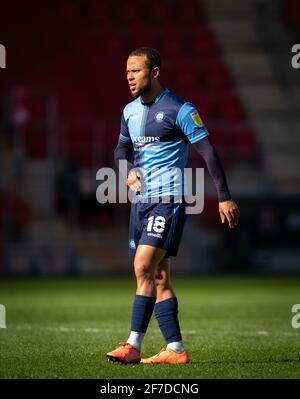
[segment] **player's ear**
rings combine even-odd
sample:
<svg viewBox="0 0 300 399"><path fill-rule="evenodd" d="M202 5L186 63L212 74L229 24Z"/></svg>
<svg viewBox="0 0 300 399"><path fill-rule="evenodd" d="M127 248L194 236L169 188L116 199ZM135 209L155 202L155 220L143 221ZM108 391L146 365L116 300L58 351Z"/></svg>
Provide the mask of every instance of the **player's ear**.
<svg viewBox="0 0 300 399"><path fill-rule="evenodd" d="M158 67L154 67L156 68L153 68L152 73L153 78L158 78L159 76L160 71Z"/></svg>

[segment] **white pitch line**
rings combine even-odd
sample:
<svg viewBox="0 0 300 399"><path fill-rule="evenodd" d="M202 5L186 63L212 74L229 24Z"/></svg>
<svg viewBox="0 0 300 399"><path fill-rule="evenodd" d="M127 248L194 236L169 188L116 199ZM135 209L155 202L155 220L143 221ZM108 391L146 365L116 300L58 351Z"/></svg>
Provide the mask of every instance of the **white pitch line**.
<svg viewBox="0 0 300 399"><path fill-rule="evenodd" d="M44 326L38 325L36 326L25 324L21 325L17 325L9 328L14 328L18 331L25 331L42 330L56 332L75 332L98 333L115 333L119 331L114 328L86 328L78 327L80 328L71 327L59 326L55 327L49 326ZM195 330L182 330L182 333L185 334L193 335L197 333L197 331ZM152 334L160 334L159 330L152 332ZM120 329L119 332L123 332Z"/></svg>
<svg viewBox="0 0 300 399"><path fill-rule="evenodd" d="M97 333L104 333L108 334L115 333L113 334L125 332L119 329L113 328L107 328L77 327L55 326L32 325L26 324L21 325L8 326L7 330L11 330L14 329L18 331L33 331L35 330L40 331L63 332L70 333L74 332ZM213 334L220 335L234 335L265 336L272 335L295 336L299 336L300 332L293 331L289 332L272 332L263 330L257 331L225 331L219 330ZM196 335L203 336L211 332L199 330L183 330L181 331L183 335ZM151 335L160 335L161 333L159 329L151 331Z"/></svg>

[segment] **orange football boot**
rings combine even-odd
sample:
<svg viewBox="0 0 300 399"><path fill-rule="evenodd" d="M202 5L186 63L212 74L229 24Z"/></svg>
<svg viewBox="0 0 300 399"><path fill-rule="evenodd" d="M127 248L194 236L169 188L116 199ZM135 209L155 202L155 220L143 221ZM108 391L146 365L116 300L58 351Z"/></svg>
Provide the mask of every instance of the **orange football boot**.
<svg viewBox="0 0 300 399"><path fill-rule="evenodd" d="M120 346L111 352L108 352L106 356L109 361L116 362L120 362L126 364L135 364L140 363L141 359L141 356L139 351L130 344L126 342L122 342L118 344L120 345Z"/></svg>
<svg viewBox="0 0 300 399"><path fill-rule="evenodd" d="M187 353L188 352L178 353L168 348L162 348L159 353L149 358L143 359L141 359L141 363L146 364L182 364L189 363L189 357Z"/></svg>

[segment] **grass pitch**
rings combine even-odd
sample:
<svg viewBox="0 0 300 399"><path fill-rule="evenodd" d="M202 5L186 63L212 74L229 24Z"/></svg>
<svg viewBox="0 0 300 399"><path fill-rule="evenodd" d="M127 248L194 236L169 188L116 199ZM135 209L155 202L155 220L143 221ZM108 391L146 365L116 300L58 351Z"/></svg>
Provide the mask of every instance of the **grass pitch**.
<svg viewBox="0 0 300 399"><path fill-rule="evenodd" d="M0 280L0 303L5 304L7 329L0 329L0 378L195 378L300 378L300 329L292 329L291 320L294 315L291 311L293 305L300 302L300 278L214 277L175 277L173 281L179 302L180 320L184 341L192 362L187 365L125 365L107 362L105 355L107 351L114 349L119 342L127 339L130 327L131 309L135 287L133 277L107 277L90 279L48 279ZM153 316L143 346L143 356L153 355L165 345L156 321Z"/></svg>

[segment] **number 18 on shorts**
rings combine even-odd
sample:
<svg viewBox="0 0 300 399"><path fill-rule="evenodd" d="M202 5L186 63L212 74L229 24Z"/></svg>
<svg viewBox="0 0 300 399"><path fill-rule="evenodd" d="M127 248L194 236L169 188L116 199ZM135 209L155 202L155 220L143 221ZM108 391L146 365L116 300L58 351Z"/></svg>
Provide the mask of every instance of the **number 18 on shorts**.
<svg viewBox="0 0 300 399"><path fill-rule="evenodd" d="M171 202L167 203L162 202L152 203L139 202L132 204L131 208L129 228L129 255L134 257L138 245L148 245L167 250L167 256L176 256L178 251L181 238L186 218L185 205L184 201L178 202Z"/></svg>

